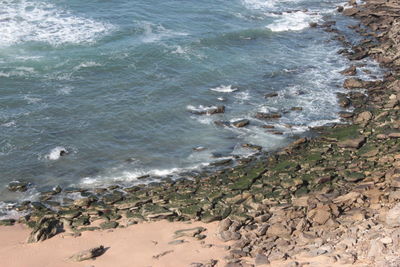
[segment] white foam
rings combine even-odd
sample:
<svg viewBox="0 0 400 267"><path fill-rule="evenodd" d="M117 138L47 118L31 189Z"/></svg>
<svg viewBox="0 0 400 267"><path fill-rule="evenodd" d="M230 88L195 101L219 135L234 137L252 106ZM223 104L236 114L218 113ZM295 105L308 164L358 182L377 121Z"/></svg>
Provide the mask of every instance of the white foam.
<svg viewBox="0 0 400 267"><path fill-rule="evenodd" d="M6 123L1 124L2 127L12 127L16 125L16 123L14 120Z"/></svg>
<svg viewBox="0 0 400 267"><path fill-rule="evenodd" d="M86 61L88 62L83 62L79 64L80 65L74 67L74 70L78 70L83 68L87 68L99 66L102 66L102 64L92 61Z"/></svg>
<svg viewBox="0 0 400 267"><path fill-rule="evenodd" d="M43 99L33 97L26 95L25 97L24 95L24 100L26 100L28 104L34 104L41 101Z"/></svg>
<svg viewBox="0 0 400 267"><path fill-rule="evenodd" d="M282 15L273 15L280 17L272 23L266 26L269 29L274 32L291 31L299 31L309 27L311 22L317 22L322 19L322 16L318 14L300 11L295 12L283 12Z"/></svg>
<svg viewBox="0 0 400 267"><path fill-rule="evenodd" d="M67 151L64 147L60 146L58 146L54 148L45 156L46 159L53 160L58 160L61 156L61 151Z"/></svg>
<svg viewBox="0 0 400 267"><path fill-rule="evenodd" d="M0 77L6 77L6 78L10 77L17 76L21 77L30 75L34 73L36 73L35 72L34 68L28 67L18 67L14 69L14 70L6 72L0 72ZM1 42L1 37L0 39L0 44Z"/></svg>
<svg viewBox="0 0 400 267"><path fill-rule="evenodd" d="M196 107L192 105L188 105L187 108L189 111L198 112L208 112L206 111L211 110L217 108L216 106L206 106L200 105L197 107Z"/></svg>
<svg viewBox="0 0 400 267"><path fill-rule="evenodd" d="M106 34L112 30L114 26L108 23L101 22L86 18L73 15L70 11L58 8L54 5L44 2L28 0L6 0L1 2L0 23L0 29L1 35L0 42L0 46L9 46L18 43L36 41L34 42L44 42L55 46L67 43L77 44L82 43L89 43L94 42L97 38Z"/></svg>
<svg viewBox="0 0 400 267"><path fill-rule="evenodd" d="M236 94L235 95L234 97L239 100L249 100L251 98L250 93L247 89L246 91L240 92Z"/></svg>
<svg viewBox="0 0 400 267"><path fill-rule="evenodd" d="M143 32L142 38L141 38L144 43L151 43L158 42L163 39L178 36L187 36L188 34L184 32L178 32L168 29L161 25L156 25L152 23L146 21L142 21L139 26L142 28Z"/></svg>
<svg viewBox="0 0 400 267"><path fill-rule="evenodd" d="M226 93L234 92L238 90L237 88L233 88L232 85L224 86L226 85L222 85L214 88L209 89L212 91Z"/></svg>
<svg viewBox="0 0 400 267"><path fill-rule="evenodd" d="M262 10L269 10L274 9L279 6L283 4L290 4L298 2L302 0L242 0L243 5L247 8L249 9Z"/></svg>

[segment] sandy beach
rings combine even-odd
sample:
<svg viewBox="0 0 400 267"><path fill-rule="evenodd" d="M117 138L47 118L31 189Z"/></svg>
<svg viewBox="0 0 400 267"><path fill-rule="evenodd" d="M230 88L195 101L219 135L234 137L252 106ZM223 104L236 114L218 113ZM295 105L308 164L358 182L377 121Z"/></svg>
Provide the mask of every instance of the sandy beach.
<svg viewBox="0 0 400 267"><path fill-rule="evenodd" d="M165 221L144 223L128 227L105 231L84 232L81 237L73 237L63 232L51 239L39 243L27 244L26 240L30 230L20 224L10 227L0 227L0 234L2 241L0 248L0 266L25 267L51 267L86 266L107 267L111 266L126 267L158 266L171 267L188 266L192 263L206 263L212 259L221 260L225 253L225 244L215 237L217 223L204 224L199 222L187 223L170 223ZM100 245L108 248L104 255L94 260L75 262L68 259L72 254ZM206 238L202 241L187 236L174 239L174 232L178 230L195 228L196 227L207 227ZM167 244L175 240L185 240L179 244ZM165 256L156 256L165 253Z"/></svg>

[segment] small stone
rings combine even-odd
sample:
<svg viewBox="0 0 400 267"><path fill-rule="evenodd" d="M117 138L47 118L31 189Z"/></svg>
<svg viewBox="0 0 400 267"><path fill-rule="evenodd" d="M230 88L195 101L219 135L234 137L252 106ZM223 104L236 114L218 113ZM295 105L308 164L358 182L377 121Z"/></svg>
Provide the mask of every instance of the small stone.
<svg viewBox="0 0 400 267"><path fill-rule="evenodd" d="M393 241L393 239L389 237L383 237L385 238L381 238L380 240L383 244L387 245L392 243Z"/></svg>
<svg viewBox="0 0 400 267"><path fill-rule="evenodd" d="M100 256L104 254L107 249L103 246L101 245L102 246L92 248L90 249L79 252L73 255L69 258L70 260L78 262L87 260L95 258Z"/></svg>
<svg viewBox="0 0 400 267"><path fill-rule="evenodd" d="M257 254L255 258L255 266L261 266L270 264L270 261L269 261L267 256L263 254Z"/></svg>
<svg viewBox="0 0 400 267"><path fill-rule="evenodd" d="M386 224L391 227L396 227L400 226L400 203L397 203L394 207L389 210L386 216Z"/></svg>

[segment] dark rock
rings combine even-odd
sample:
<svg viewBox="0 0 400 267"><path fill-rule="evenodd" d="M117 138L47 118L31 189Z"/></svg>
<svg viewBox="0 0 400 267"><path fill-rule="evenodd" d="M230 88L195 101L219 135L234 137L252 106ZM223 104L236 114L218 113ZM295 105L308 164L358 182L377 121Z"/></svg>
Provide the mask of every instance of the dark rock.
<svg viewBox="0 0 400 267"><path fill-rule="evenodd" d="M214 108L209 109L205 112L209 115L217 114L222 113L226 112L225 111L225 106L221 105L223 106L218 106Z"/></svg>
<svg viewBox="0 0 400 267"><path fill-rule="evenodd" d="M265 98L270 98L279 96L278 95L278 93L267 93L269 94L265 94Z"/></svg>
<svg viewBox="0 0 400 267"><path fill-rule="evenodd" d="M27 191L29 183L27 182L17 181L13 181L8 184L8 190L14 192L23 192Z"/></svg>
<svg viewBox="0 0 400 267"><path fill-rule="evenodd" d="M36 226L31 233L29 237L27 242L30 243L35 243L41 241L43 241L52 237L61 231L61 225L59 220L52 218L44 217L38 222Z"/></svg>
<svg viewBox="0 0 400 267"><path fill-rule="evenodd" d="M2 219L4 220L0 220L0 226L11 226L15 224L15 219Z"/></svg>

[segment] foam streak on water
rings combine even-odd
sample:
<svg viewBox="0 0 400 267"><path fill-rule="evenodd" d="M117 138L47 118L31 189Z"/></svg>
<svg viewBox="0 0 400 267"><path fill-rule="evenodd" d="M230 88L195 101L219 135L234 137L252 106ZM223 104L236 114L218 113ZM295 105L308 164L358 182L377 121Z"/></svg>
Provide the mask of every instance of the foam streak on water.
<svg viewBox="0 0 400 267"><path fill-rule="evenodd" d="M32 41L39 42L44 42L53 45L58 45L68 43L89 43L113 29L112 24L100 22L91 19L72 15L68 10L60 9L49 3L30 0L6 0L1 2L0 17L0 29L1 35L0 42L0 46L8 46L19 43Z"/></svg>

